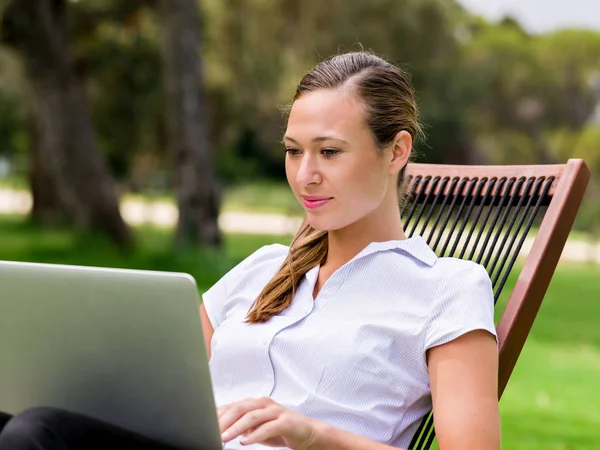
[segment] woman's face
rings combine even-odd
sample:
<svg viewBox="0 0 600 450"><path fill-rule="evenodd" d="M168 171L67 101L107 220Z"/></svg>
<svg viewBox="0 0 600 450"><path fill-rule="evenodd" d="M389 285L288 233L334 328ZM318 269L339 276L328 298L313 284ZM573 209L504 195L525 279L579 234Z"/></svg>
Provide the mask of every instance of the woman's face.
<svg viewBox="0 0 600 450"><path fill-rule="evenodd" d="M317 230L339 230L371 215L379 209L387 207L391 204L397 206L396 187L397 173L406 164L410 151L410 134L401 131L392 145L382 150L377 147L373 136L364 120L364 106L347 89L320 90L304 94L295 101L291 109L284 140L287 151L286 158L286 173L288 181L297 199L305 209L308 222ZM408 149L401 147L407 141ZM407 150L407 155L398 154Z"/></svg>

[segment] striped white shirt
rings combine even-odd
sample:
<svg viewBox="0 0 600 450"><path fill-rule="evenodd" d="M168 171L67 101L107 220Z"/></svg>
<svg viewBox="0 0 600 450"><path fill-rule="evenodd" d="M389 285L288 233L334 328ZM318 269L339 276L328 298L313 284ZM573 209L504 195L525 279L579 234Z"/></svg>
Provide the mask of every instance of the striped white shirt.
<svg viewBox="0 0 600 450"><path fill-rule="evenodd" d="M280 268L288 252L288 247L276 244L263 247L236 266L203 295L204 305L214 330L210 368L217 406L251 397L268 396L282 405L307 416L380 442L402 448L407 447L421 419L432 407L426 359L426 350L454 339L474 329L484 329L495 335L492 287L485 268L474 263L453 258L438 258L419 236L404 240L371 243L351 260L330 276L314 301L312 294L319 270L317 265L303 277L290 307L264 324L245 324L244 320L253 302L266 284ZM227 449L267 449L261 445L243 446L236 440L227 445Z"/></svg>

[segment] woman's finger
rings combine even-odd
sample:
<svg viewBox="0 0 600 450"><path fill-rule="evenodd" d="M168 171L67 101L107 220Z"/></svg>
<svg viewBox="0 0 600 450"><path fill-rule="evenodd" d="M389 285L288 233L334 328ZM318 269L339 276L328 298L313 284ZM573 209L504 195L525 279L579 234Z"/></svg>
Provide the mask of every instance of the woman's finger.
<svg viewBox="0 0 600 450"><path fill-rule="evenodd" d="M220 419L222 415L226 413L230 406L230 404L229 404L217 408L217 415L219 419Z"/></svg>
<svg viewBox="0 0 600 450"><path fill-rule="evenodd" d="M276 420L272 420L262 424L242 438L240 441L241 444L246 445L259 443L265 445L281 446L281 424ZM269 442L270 439L273 442Z"/></svg>
<svg viewBox="0 0 600 450"><path fill-rule="evenodd" d="M227 405L227 409L219 416L219 425L222 432L224 432L234 423L242 417L242 416L250 411L263 408L275 402L270 401L266 401L263 399L247 399L245 400Z"/></svg>
<svg viewBox="0 0 600 450"><path fill-rule="evenodd" d="M254 409L245 413L236 421L226 429L224 429L221 437L224 442L227 442L245 433L253 433L255 429L259 428L264 424L275 420L279 415L281 408L274 406L270 406L265 408Z"/></svg>

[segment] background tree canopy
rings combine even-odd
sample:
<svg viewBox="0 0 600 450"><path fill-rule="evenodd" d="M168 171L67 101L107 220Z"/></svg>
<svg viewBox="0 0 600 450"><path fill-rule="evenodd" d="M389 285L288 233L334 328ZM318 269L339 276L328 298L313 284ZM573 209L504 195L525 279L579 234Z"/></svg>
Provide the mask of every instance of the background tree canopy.
<svg viewBox="0 0 600 450"><path fill-rule="evenodd" d="M300 76L321 59L339 52L364 48L403 66L412 74L428 139L417 146L417 158L422 161L452 163L559 163L570 157L584 157L597 175L600 171L600 32L569 30L540 35L530 35L511 17L494 24L466 12L455 0L329 0L199 0L195 5L199 14L197 60L202 63L196 100L206 108L207 143L220 185L229 185L255 179L283 179L283 153L280 141L285 120L280 107L288 105ZM169 190L176 187L176 162L169 148L168 103L163 32L169 19L158 0L86 0L42 1L62 6L65 20L65 39L69 42L68 64L82 85L88 102L95 142L122 191ZM27 81L27 59L22 36L15 34L10 8L36 2L3 2L3 43L0 47L0 155L18 163L21 170L32 166L34 142L31 107L37 95Z"/></svg>

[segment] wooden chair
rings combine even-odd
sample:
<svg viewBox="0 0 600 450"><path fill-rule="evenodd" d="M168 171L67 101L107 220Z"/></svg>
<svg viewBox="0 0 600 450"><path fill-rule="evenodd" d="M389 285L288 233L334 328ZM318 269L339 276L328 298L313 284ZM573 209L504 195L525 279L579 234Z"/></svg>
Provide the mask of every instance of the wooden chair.
<svg viewBox="0 0 600 450"><path fill-rule="evenodd" d="M499 342L499 399L503 393L538 311L556 267L580 205L590 176L589 170L582 160L571 159L563 165L501 166L468 166L409 164L406 169L407 199L400 210L407 235L420 234L438 255L472 260L485 266L493 282L495 302L500 295L529 234L540 226L497 326ZM422 421L409 447L410 450L428 450L434 439L433 415L429 414Z"/></svg>

